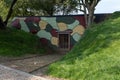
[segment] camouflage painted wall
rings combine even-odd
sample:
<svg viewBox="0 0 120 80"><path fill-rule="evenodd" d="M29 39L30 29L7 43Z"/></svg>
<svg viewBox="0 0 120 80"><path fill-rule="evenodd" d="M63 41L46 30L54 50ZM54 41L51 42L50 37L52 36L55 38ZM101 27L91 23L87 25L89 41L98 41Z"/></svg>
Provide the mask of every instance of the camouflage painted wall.
<svg viewBox="0 0 120 80"><path fill-rule="evenodd" d="M15 17L13 21L12 22L12 27L14 27L18 29L21 29L27 32L30 32L37 35L39 38L40 36L40 42L41 40L42 44L47 45L51 47L56 48L58 47L59 40L58 38L58 34L57 32L61 31L65 32L68 31L72 32L70 34L70 47L72 47L75 43L79 41L85 30L85 29L82 25L84 25L83 17L77 16L59 16L57 17ZM82 24L81 23L82 21Z"/></svg>

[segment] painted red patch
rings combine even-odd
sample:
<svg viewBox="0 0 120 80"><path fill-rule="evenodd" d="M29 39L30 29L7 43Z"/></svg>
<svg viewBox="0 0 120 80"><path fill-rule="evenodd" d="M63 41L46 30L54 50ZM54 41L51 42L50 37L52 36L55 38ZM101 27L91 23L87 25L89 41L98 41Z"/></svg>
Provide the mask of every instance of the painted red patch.
<svg viewBox="0 0 120 80"><path fill-rule="evenodd" d="M34 17L34 21L35 23L39 23L40 20L42 20L38 17Z"/></svg>
<svg viewBox="0 0 120 80"><path fill-rule="evenodd" d="M15 19L12 23L12 26L18 29L20 29L21 28L20 21L19 19Z"/></svg>
<svg viewBox="0 0 120 80"><path fill-rule="evenodd" d="M86 26L85 21L85 20L84 16L74 16L74 18L78 20L82 26L83 24L84 28Z"/></svg>
<svg viewBox="0 0 120 80"><path fill-rule="evenodd" d="M53 37L57 37L57 31L56 33L57 30L56 29L52 29L51 34Z"/></svg>
<svg viewBox="0 0 120 80"><path fill-rule="evenodd" d="M38 31L34 29L35 30L31 30L29 31L33 34L36 34Z"/></svg>
<svg viewBox="0 0 120 80"><path fill-rule="evenodd" d="M23 21L28 22L33 22L34 21L34 17L28 17Z"/></svg>
<svg viewBox="0 0 120 80"><path fill-rule="evenodd" d="M41 18L35 17L27 17L25 20L25 22L32 22L39 23L40 19Z"/></svg>
<svg viewBox="0 0 120 80"><path fill-rule="evenodd" d="M40 38L40 40L41 44L45 46L46 45L47 47L48 41L48 40L44 38Z"/></svg>

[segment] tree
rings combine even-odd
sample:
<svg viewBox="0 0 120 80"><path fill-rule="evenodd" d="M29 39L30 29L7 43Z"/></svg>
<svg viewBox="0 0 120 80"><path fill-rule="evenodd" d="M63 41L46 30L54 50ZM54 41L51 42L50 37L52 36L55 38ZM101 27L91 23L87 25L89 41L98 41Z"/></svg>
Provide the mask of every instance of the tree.
<svg viewBox="0 0 120 80"><path fill-rule="evenodd" d="M0 29L5 29L5 25L1 16L0 17Z"/></svg>
<svg viewBox="0 0 120 80"><path fill-rule="evenodd" d="M70 12L74 10L75 4L74 4L75 2L74 1L66 0L33 0L35 1L31 0L18 0L16 4L16 6L14 10L13 17L14 15L21 16L34 16L32 15L37 16L43 15L46 16L52 16L59 13L59 12L64 14L61 15L66 15Z"/></svg>
<svg viewBox="0 0 120 80"><path fill-rule="evenodd" d="M29 9L30 8L32 12L33 9L34 12L38 12L38 11L42 13L44 14L42 15L48 16L52 16L59 12L61 12L62 14L62 11L64 16L66 14L73 10L73 5L74 7L73 2L74 1L66 0L34 0L34 2L30 3ZM29 0L30 2L32 1L30 0Z"/></svg>
<svg viewBox="0 0 120 80"><path fill-rule="evenodd" d="M34 8L37 12L39 10L41 12L45 15L48 16L53 16L53 15L55 11L55 6L57 2L57 0L34 0L34 3L31 4L37 4L32 6L31 7L32 11Z"/></svg>
<svg viewBox="0 0 120 80"><path fill-rule="evenodd" d="M9 19L10 19L11 15L12 15L13 9L14 6L17 1L18 0L13 0L10 7L6 18L5 21L3 21L1 15L0 18L0 29L5 29Z"/></svg>
<svg viewBox="0 0 120 80"><path fill-rule="evenodd" d="M10 7L5 21L4 20L5 25L7 25L8 21L10 18L13 12L13 8L15 4L17 1L18 0L13 0Z"/></svg>
<svg viewBox="0 0 120 80"><path fill-rule="evenodd" d="M98 4L100 0L78 0L78 4L80 7L80 9L79 10L83 12L85 16L86 26L89 27L90 27L90 26L93 22L94 13L96 5ZM88 17L87 15L88 13Z"/></svg>
<svg viewBox="0 0 120 80"><path fill-rule="evenodd" d="M56 5L56 13L61 13L61 15L70 15L68 14L74 11L76 11L76 5L77 7L76 0L63 0Z"/></svg>
<svg viewBox="0 0 120 80"><path fill-rule="evenodd" d="M1 15L4 21L6 17L6 13L8 12L8 7L7 3L2 0L0 2L0 17Z"/></svg>
<svg viewBox="0 0 120 80"><path fill-rule="evenodd" d="M13 16L34 16L47 15L45 16L51 15L52 16L54 12L55 7L53 6L55 5L57 0L33 0L35 1L31 0L18 0L15 6L16 6L14 10Z"/></svg>
<svg viewBox="0 0 120 80"><path fill-rule="evenodd" d="M12 15L12 17L17 16L28 16L35 15L30 11L29 10L30 4L31 4L30 0L17 0L16 5L15 3L14 11ZM33 1L32 2L33 4ZM34 3L34 5L35 5L35 4Z"/></svg>

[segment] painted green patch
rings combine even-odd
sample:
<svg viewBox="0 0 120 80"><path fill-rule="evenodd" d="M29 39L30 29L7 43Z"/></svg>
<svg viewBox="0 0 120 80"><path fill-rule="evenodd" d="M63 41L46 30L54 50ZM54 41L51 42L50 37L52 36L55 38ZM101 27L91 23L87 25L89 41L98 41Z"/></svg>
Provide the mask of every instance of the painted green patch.
<svg viewBox="0 0 120 80"><path fill-rule="evenodd" d="M57 17L57 20L56 18L57 23L64 22L62 23L70 24L75 22L75 19L72 17Z"/></svg>
<svg viewBox="0 0 120 80"><path fill-rule="evenodd" d="M37 37L38 36L41 38L45 38L49 40L51 40L52 35L48 32L44 31L46 30L41 30L37 33Z"/></svg>
<svg viewBox="0 0 120 80"><path fill-rule="evenodd" d="M41 20L43 20L50 24L54 29L58 29L56 19L55 17L41 17Z"/></svg>
<svg viewBox="0 0 120 80"><path fill-rule="evenodd" d="M80 22L77 20L75 22L68 25L68 29L73 29L78 25L79 25Z"/></svg>
<svg viewBox="0 0 120 80"><path fill-rule="evenodd" d="M28 22L26 23L30 31L31 30L35 30L39 31L40 29L38 26L38 24L30 22Z"/></svg>
<svg viewBox="0 0 120 80"><path fill-rule="evenodd" d="M70 44L71 46L75 45L76 41L74 40L72 36L70 38Z"/></svg>
<svg viewBox="0 0 120 80"><path fill-rule="evenodd" d="M73 39L77 42L80 40L81 36L77 33L76 32L73 36Z"/></svg>
<svg viewBox="0 0 120 80"><path fill-rule="evenodd" d="M53 29L51 25L49 24L48 23L45 30L50 33L52 30Z"/></svg>
<svg viewBox="0 0 120 80"><path fill-rule="evenodd" d="M22 20L20 20L21 28L23 30L27 32L31 32L30 31L26 23Z"/></svg>

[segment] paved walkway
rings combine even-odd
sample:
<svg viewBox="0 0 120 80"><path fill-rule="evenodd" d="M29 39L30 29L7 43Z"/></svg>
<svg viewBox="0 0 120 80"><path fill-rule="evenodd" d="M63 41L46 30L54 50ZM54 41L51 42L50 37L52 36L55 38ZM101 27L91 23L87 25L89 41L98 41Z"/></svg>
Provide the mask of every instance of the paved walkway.
<svg viewBox="0 0 120 80"><path fill-rule="evenodd" d="M25 72L29 72L28 73L33 71L41 67L45 67L44 66L54 62L60 59L63 55L59 54L48 54L46 55L38 56L27 58L21 59L23 58L19 59L17 59L13 60L15 59L11 60L7 60L3 61L3 59L0 63L0 64L11 67L12 68L20 70Z"/></svg>
<svg viewBox="0 0 120 80"><path fill-rule="evenodd" d="M21 71L17 70L7 67L6 67L2 65L0 65L0 80L48 80L50 79L45 79L45 78L32 75Z"/></svg>
<svg viewBox="0 0 120 80"><path fill-rule="evenodd" d="M1 57L0 60L0 64L1 64L0 67L0 80L62 80L64 79L54 78L50 77L45 75L44 73L45 73L47 69L47 65L49 65L49 64L54 62L60 59L65 55L62 54L49 54L45 55L41 55L43 56L39 55L35 56L34 54L33 58L31 55L30 57L18 58L13 59L11 58L7 58ZM35 77L38 76L44 77L43 79L39 79L39 77ZM11 67L9 68L4 67L4 66ZM33 75L28 74L26 73L30 73ZM5 65L3 66L1 66L1 65ZM22 78L19 77L23 77L24 78ZM13 68L15 69L10 69ZM36 76L32 76L35 75L36 75ZM19 79L17 78L21 78L20 79ZM24 75L25 73L25 77ZM24 72L21 72L22 71Z"/></svg>

